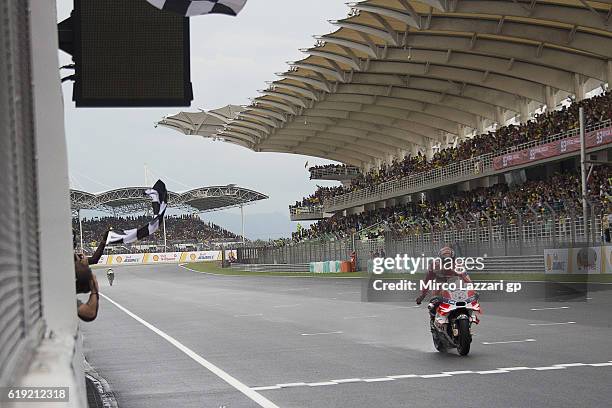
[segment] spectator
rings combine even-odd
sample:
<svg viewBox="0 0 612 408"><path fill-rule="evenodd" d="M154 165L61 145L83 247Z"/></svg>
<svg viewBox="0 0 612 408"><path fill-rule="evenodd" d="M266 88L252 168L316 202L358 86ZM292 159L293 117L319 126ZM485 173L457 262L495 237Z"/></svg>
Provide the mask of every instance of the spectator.
<svg viewBox="0 0 612 408"><path fill-rule="evenodd" d="M375 239L388 230L396 235L418 234L433 229L441 230L468 222L477 222L483 224L490 222L516 222L519 213L525 221L553 210L559 215L563 215L565 211L576 203L580 197L580 177L575 173L554 174L549 180L531 181L511 187L505 184L498 184L488 188L482 188L466 192L459 192L449 198L430 202L426 201L344 216L338 215L320 221L293 234L294 242L315 239L331 238L338 239L358 233L370 239ZM607 166L593 171L589 181L588 190L591 201L599 204L606 213L610 213L611 171Z"/></svg>
<svg viewBox="0 0 612 408"><path fill-rule="evenodd" d="M77 293L89 293L89 297L88 302L84 303L77 299L77 313L80 319L87 322L91 322L97 318L99 303L99 288L96 278L89 265L88 259L80 255L75 255L74 265L75 269L75 276Z"/></svg>
<svg viewBox="0 0 612 408"><path fill-rule="evenodd" d="M365 174L359 174L349 185L333 187L318 187L314 194L296 203L296 207L304 207L321 205L326 199L362 189L371 189L381 183L397 180L426 171L443 167L461 160L473 159L484 154L499 152L509 149L513 149L520 144L533 141L538 141L546 137L565 132L571 129L576 129L579 125L579 108L583 106L585 114L585 123L587 127L603 121L612 119L612 92L608 91L600 95L574 103L559 110L551 110L545 113L536 114L532 120L516 125L502 126L495 131L477 135L461 142L456 145L439 150L428 160L420 151L415 155L409 155L401 160L395 160L390 164L386 164ZM474 173L479 174L482 170L482 163L478 161L474 165ZM332 169L337 167L339 172L344 167L337 165L326 165L319 168Z"/></svg>
<svg viewBox="0 0 612 408"><path fill-rule="evenodd" d="M215 224L206 222L196 215L177 215L173 216L166 216L166 238L168 243L209 243L214 240L226 240L241 241L241 237ZM127 229L139 227L148 222L151 218L144 216L109 217L82 218L83 234L83 241L86 248L99 247L91 257L92 264L98 262L105 249L104 241L108 230L112 228L119 229ZM138 242L138 245L163 245L163 230ZM78 231L79 227L76 217L73 221L73 231ZM98 236L103 236L102 242L97 241ZM133 248L124 248L128 252L132 252Z"/></svg>

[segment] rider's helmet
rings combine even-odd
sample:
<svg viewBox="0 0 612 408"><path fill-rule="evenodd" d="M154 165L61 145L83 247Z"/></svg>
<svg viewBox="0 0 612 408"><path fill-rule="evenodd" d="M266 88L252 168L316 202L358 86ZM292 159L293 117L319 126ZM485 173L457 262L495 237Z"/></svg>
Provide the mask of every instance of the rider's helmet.
<svg viewBox="0 0 612 408"><path fill-rule="evenodd" d="M438 256L443 259L446 258L453 258L455 257L455 253L453 249L449 246L445 246L441 248L438 253Z"/></svg>
<svg viewBox="0 0 612 408"><path fill-rule="evenodd" d="M107 274L114 274L113 270L111 269L113 268L109 268L107 272Z"/></svg>

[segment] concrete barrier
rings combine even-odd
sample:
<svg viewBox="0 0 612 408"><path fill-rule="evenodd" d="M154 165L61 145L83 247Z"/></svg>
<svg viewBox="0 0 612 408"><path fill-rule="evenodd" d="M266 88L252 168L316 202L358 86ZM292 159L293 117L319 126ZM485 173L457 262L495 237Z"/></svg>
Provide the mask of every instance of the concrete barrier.
<svg viewBox="0 0 612 408"><path fill-rule="evenodd" d="M230 266L231 269L243 271L248 272L290 272L309 273L309 265L305 263L303 264L239 264L235 263Z"/></svg>

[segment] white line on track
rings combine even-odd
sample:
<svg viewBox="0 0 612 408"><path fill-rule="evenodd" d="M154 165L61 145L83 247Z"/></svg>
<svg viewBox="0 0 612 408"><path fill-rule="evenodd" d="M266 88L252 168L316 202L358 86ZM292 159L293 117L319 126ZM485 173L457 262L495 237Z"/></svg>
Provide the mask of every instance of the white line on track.
<svg viewBox="0 0 612 408"><path fill-rule="evenodd" d="M353 316L343 317L344 320L357 319L373 318L377 318L379 316L377 315L367 315L365 316Z"/></svg>
<svg viewBox="0 0 612 408"><path fill-rule="evenodd" d="M351 378L310 383L304 382L283 384L279 384L263 387L254 387L253 390L275 390L294 387L315 387L331 385L351 384L360 383L370 383L385 382L404 379L416 379L414 378L429 379L446 378L458 375L479 375L508 374L517 371L528 370L535 371L563 370L573 367L612 367L612 360L604 363L571 363L555 364L550 366L534 367L512 367L472 371L451 371L439 373L427 374L409 374L370 378Z"/></svg>
<svg viewBox="0 0 612 408"><path fill-rule="evenodd" d="M517 340L507 341L487 342L482 342L482 344L487 345L505 344L518 343L530 342L534 342L537 340L533 339L526 339L524 340Z"/></svg>
<svg viewBox="0 0 612 408"><path fill-rule="evenodd" d="M286 305L278 305L272 307L274 308L289 308L294 307L301 306L301 304L290 304Z"/></svg>
<svg viewBox="0 0 612 408"><path fill-rule="evenodd" d="M551 366L535 367L531 369L538 371L559 370L563 370L567 368L562 366L558 366L554 365L556 366Z"/></svg>
<svg viewBox="0 0 612 408"><path fill-rule="evenodd" d="M327 332L309 333L303 333L300 335L305 336L313 336L322 335L339 334L343 334L343 332L341 331L335 331L331 332Z"/></svg>
<svg viewBox="0 0 612 408"><path fill-rule="evenodd" d="M417 378L418 376L419 375L412 374L409 374L405 375L397 375L387 376L390 378L396 379L413 378Z"/></svg>
<svg viewBox="0 0 612 408"><path fill-rule="evenodd" d="M234 317L259 317L264 315L260 313L256 314L246 314L234 315Z"/></svg>
<svg viewBox="0 0 612 408"><path fill-rule="evenodd" d="M564 322L546 323L532 323L528 325L530 326L546 326L561 325L576 324L576 322L572 321L568 322Z"/></svg>
<svg viewBox="0 0 612 408"><path fill-rule="evenodd" d="M490 370L482 371L478 371L476 372L481 375L494 374L499 374L506 373L510 372L506 370L501 370L497 369L499 370Z"/></svg>
<svg viewBox="0 0 612 408"><path fill-rule="evenodd" d="M345 379L333 380L331 381L339 384L346 383L360 382L363 380L359 378L347 378L349 379Z"/></svg>
<svg viewBox="0 0 612 408"><path fill-rule="evenodd" d="M283 388L296 387L308 385L307 384L303 382L299 382L297 383L292 383L278 384L279 387Z"/></svg>
<svg viewBox="0 0 612 408"><path fill-rule="evenodd" d="M337 383L333 382L320 382L316 383L311 383L307 384L307 386L312 387L322 386L333 385L337 385Z"/></svg>
<svg viewBox="0 0 612 408"><path fill-rule="evenodd" d="M138 316L100 292L99 295L111 303L119 309L161 337L196 362L255 402L261 407L266 408L279 408L276 404L230 375L212 363L202 357L189 348L185 346L177 340Z"/></svg>
<svg viewBox="0 0 612 408"><path fill-rule="evenodd" d="M529 310L533 311L537 311L552 310L569 309L569 306L564 306L560 307L555 307L537 308L532 308Z"/></svg>
<svg viewBox="0 0 612 408"><path fill-rule="evenodd" d="M418 376L421 378L433 378L448 377L452 377L452 375L450 374L442 373L437 373L439 374L420 375Z"/></svg>
<svg viewBox="0 0 612 408"><path fill-rule="evenodd" d="M515 371L530 370L531 368L523 366L519 366L521 367L510 367L498 368L498 370L509 371Z"/></svg>
<svg viewBox="0 0 612 408"><path fill-rule="evenodd" d="M337 292L337 295L352 294L359 294L362 292L358 291L348 291L346 292Z"/></svg>

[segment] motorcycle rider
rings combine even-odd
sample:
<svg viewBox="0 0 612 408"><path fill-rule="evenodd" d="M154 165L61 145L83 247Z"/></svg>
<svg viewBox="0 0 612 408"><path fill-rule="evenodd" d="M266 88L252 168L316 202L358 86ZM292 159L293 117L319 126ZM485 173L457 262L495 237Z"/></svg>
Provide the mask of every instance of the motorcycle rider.
<svg viewBox="0 0 612 408"><path fill-rule="evenodd" d="M114 278L114 274L113 270L109 268L107 272L107 278L109 282L110 286L114 285L113 284Z"/></svg>
<svg viewBox="0 0 612 408"><path fill-rule="evenodd" d="M437 266L435 261L429 268L427 273L423 281L424 284L434 280L438 283L442 283L449 282L458 278L467 283L471 283L471 280L466 272L457 272L454 267L455 263L455 253L451 246L444 246L438 251L438 256L441 260ZM436 312L441 300L438 296L439 291L433 291L433 295L428 306L430 312L430 316L432 320L435 318ZM420 305L430 290L423 288L420 295L416 299L417 305ZM453 268L443 268L450 258L452 261Z"/></svg>

